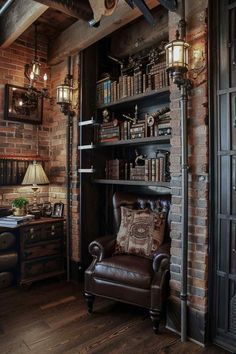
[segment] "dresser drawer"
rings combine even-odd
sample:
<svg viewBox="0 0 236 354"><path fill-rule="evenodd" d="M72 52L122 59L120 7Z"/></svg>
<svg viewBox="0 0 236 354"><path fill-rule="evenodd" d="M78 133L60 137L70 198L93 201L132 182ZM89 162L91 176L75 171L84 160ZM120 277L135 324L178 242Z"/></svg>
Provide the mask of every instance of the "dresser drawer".
<svg viewBox="0 0 236 354"><path fill-rule="evenodd" d="M14 278L14 276L12 272L0 272L0 289L6 288L10 286L11 285L12 285Z"/></svg>
<svg viewBox="0 0 236 354"><path fill-rule="evenodd" d="M61 257L51 257L49 258L31 261L23 262L21 266L21 272L22 276L21 279L27 279L32 278L32 277L41 275L58 271L58 272L63 270L63 261Z"/></svg>
<svg viewBox="0 0 236 354"><path fill-rule="evenodd" d="M21 231L23 239L23 242L25 246L31 244L33 244L37 242L53 240L54 239L61 238L63 234L63 224L61 223L50 223L45 225L39 224L41 225L35 225L24 227Z"/></svg>
<svg viewBox="0 0 236 354"><path fill-rule="evenodd" d="M0 271L4 271L16 267L18 259L18 254L14 251L10 251L12 252L8 252L0 254Z"/></svg>
<svg viewBox="0 0 236 354"><path fill-rule="evenodd" d="M23 250L22 251L22 258L23 260L27 260L36 258L54 255L59 254L61 254L62 250L62 247L61 242L59 239L58 241L42 244L37 245L29 247L27 247Z"/></svg>
<svg viewBox="0 0 236 354"><path fill-rule="evenodd" d="M15 242L16 240L15 236L12 232L8 231L4 231L6 232L0 232L0 251L4 251L15 246Z"/></svg>

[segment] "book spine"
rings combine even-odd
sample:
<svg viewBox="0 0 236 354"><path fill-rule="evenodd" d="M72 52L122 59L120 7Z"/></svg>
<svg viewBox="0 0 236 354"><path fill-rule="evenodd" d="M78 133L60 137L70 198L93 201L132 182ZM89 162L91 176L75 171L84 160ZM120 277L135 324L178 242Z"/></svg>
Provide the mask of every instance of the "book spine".
<svg viewBox="0 0 236 354"><path fill-rule="evenodd" d="M156 160L156 181L159 182L160 180L160 161L158 157Z"/></svg>
<svg viewBox="0 0 236 354"><path fill-rule="evenodd" d="M152 182L156 181L156 160L157 159L153 158L151 160L151 181L154 181Z"/></svg>

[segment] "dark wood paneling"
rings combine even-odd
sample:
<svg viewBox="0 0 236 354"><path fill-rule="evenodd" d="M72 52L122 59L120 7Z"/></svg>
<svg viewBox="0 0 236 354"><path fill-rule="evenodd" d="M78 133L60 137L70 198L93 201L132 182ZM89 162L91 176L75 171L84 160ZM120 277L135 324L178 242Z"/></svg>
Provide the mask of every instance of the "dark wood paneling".
<svg viewBox="0 0 236 354"><path fill-rule="evenodd" d="M212 184L212 196L215 201L214 210L211 215L214 215L214 227L211 233L211 257L212 261L211 266L213 276L211 280L210 294L212 298L210 315L211 319L213 340L223 347L235 350L236 344L236 322L235 318L236 308L236 278L235 274L236 268L235 234L236 194L236 120L236 104L235 99L236 79L234 57L236 53L235 28L236 22L236 9L232 2L225 0L217 0L217 6L212 4L213 18L216 37L212 41L211 45L217 53L217 61L214 62L214 74L211 83L211 100L214 104L213 115L214 119L211 127L212 135L214 132L214 166Z"/></svg>

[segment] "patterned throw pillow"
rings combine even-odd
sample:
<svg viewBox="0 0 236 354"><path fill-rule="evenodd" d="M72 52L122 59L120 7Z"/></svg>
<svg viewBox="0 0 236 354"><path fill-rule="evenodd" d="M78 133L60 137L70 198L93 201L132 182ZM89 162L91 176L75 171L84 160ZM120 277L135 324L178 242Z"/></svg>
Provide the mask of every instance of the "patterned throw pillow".
<svg viewBox="0 0 236 354"><path fill-rule="evenodd" d="M166 213L162 212L154 211L154 212L148 209L138 210L133 210L125 207L121 207L121 222L119 230L117 235L116 246L115 254L121 253L125 253L137 255L147 257L151 257L158 249L163 242L164 238L165 225L166 219Z"/></svg>

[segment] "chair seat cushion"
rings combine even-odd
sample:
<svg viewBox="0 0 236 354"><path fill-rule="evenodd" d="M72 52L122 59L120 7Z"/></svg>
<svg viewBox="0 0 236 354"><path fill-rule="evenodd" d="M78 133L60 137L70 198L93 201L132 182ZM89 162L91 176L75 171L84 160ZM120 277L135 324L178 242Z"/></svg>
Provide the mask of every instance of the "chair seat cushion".
<svg viewBox="0 0 236 354"><path fill-rule="evenodd" d="M151 259L147 258L140 257L132 255L115 255L112 257L104 259L96 264L94 272L95 277L104 279L108 281L115 282L133 287L141 288L146 289L150 288L153 272Z"/></svg>

